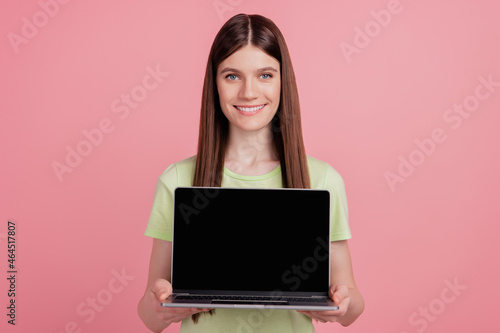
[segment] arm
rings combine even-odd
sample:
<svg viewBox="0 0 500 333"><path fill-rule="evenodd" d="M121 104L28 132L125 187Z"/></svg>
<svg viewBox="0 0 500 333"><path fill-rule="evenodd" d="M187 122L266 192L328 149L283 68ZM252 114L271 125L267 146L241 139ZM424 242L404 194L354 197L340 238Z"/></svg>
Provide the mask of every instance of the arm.
<svg viewBox="0 0 500 333"><path fill-rule="evenodd" d="M331 242L330 248L331 252L330 296L339 307L339 310L333 311L298 311L322 322L338 322L343 326L347 326L351 324L360 316L364 309L364 300L356 285L354 278L350 253L347 240Z"/></svg>
<svg viewBox="0 0 500 333"><path fill-rule="evenodd" d="M351 258L347 240L331 242L330 248L332 253L331 260L331 287L330 291L333 296L332 298L340 307L345 300L348 300L345 314L338 319L338 322L345 327L351 324L360 316L364 309L365 304L364 299L357 287L354 277ZM342 286L347 287L347 290L342 291Z"/></svg>
<svg viewBox="0 0 500 333"><path fill-rule="evenodd" d="M138 312L139 316L147 328L153 332L161 332L173 322L178 322L196 313L208 310L185 308L167 308L161 307L160 303L171 294L172 288L170 283L171 279L171 261L172 243L170 242L158 239L153 239L153 246L150 261L148 279L146 290L144 295L138 305Z"/></svg>

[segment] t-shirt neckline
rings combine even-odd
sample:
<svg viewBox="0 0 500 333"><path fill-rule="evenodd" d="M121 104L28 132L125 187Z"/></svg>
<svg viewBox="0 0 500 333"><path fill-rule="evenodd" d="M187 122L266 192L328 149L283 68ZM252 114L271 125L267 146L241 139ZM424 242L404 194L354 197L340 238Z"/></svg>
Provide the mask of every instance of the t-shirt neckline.
<svg viewBox="0 0 500 333"><path fill-rule="evenodd" d="M261 175L241 175L234 172L230 170L226 167L224 167L224 174L232 178L240 180L251 181L255 181L264 180L272 177L279 173L281 171L281 167L279 164L277 167L268 173Z"/></svg>

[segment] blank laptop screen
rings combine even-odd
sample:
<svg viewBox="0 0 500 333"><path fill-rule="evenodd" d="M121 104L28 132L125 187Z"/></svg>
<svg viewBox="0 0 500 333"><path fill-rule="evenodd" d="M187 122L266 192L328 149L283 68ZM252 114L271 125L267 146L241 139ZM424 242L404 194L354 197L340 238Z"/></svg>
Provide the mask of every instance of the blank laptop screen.
<svg viewBox="0 0 500 333"><path fill-rule="evenodd" d="M208 188L191 187L175 189L172 277L172 284L175 292L196 292L213 291L232 292L237 291L245 294L249 291L272 292L281 291L313 294L317 293L324 294L329 288L329 265L328 261L329 245L329 192L325 190L293 189L252 189Z"/></svg>

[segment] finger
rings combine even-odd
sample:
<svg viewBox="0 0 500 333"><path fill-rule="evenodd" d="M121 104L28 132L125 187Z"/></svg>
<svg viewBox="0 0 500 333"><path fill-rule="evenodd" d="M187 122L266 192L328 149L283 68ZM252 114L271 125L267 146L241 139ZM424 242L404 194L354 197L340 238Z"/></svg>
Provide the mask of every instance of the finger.
<svg viewBox="0 0 500 333"><path fill-rule="evenodd" d="M163 279L159 279L154 282L154 283L151 289L152 292L160 302L166 299L172 293L172 289L171 285L167 280Z"/></svg>
<svg viewBox="0 0 500 333"><path fill-rule="evenodd" d="M350 303L350 297L346 297L342 299L342 301L338 303L336 302L340 309L336 310L338 316L340 316L344 315L347 311L349 307Z"/></svg>
<svg viewBox="0 0 500 333"><path fill-rule="evenodd" d="M208 308L192 308L192 310L196 313L210 311L210 309Z"/></svg>
<svg viewBox="0 0 500 333"><path fill-rule="evenodd" d="M337 316L333 315L334 316L329 316L324 313L326 311L297 311L306 315L312 319L322 323L330 322L334 322L337 320Z"/></svg>
<svg viewBox="0 0 500 333"><path fill-rule="evenodd" d="M318 323L318 322L320 323L324 323L328 322L322 319L314 318L313 316L312 320L313 320Z"/></svg>
<svg viewBox="0 0 500 333"><path fill-rule="evenodd" d="M174 322L178 322L182 321L187 318L188 318L197 313L203 313L208 311L211 309L191 308L175 308L179 310L178 311L176 316Z"/></svg>
<svg viewBox="0 0 500 333"><path fill-rule="evenodd" d="M183 313L189 315L195 314L197 313L210 311L210 309L208 308L176 308L179 309L179 313Z"/></svg>
<svg viewBox="0 0 500 333"><path fill-rule="evenodd" d="M196 313L201 312L200 309L196 308L173 307L167 307L169 308L164 308L162 309L163 315L163 319L165 320L169 320L174 322L178 322L184 320L184 319L189 317Z"/></svg>
<svg viewBox="0 0 500 333"><path fill-rule="evenodd" d="M313 318L318 319L320 318L324 320L330 321L330 318L337 317L341 315L341 313L339 313L339 310L333 310L331 311L307 311L307 313L303 313Z"/></svg>

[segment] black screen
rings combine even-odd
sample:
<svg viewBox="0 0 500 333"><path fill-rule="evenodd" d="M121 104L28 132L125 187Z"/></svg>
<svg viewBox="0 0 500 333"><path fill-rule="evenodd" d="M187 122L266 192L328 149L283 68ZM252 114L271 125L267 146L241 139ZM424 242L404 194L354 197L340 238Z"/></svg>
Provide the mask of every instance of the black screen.
<svg viewBox="0 0 500 333"><path fill-rule="evenodd" d="M325 190L285 189L266 189L194 188L176 188L175 195L172 284L175 291L198 291L202 290L235 291L294 292L325 293L329 286L328 275L329 229L329 192Z"/></svg>

